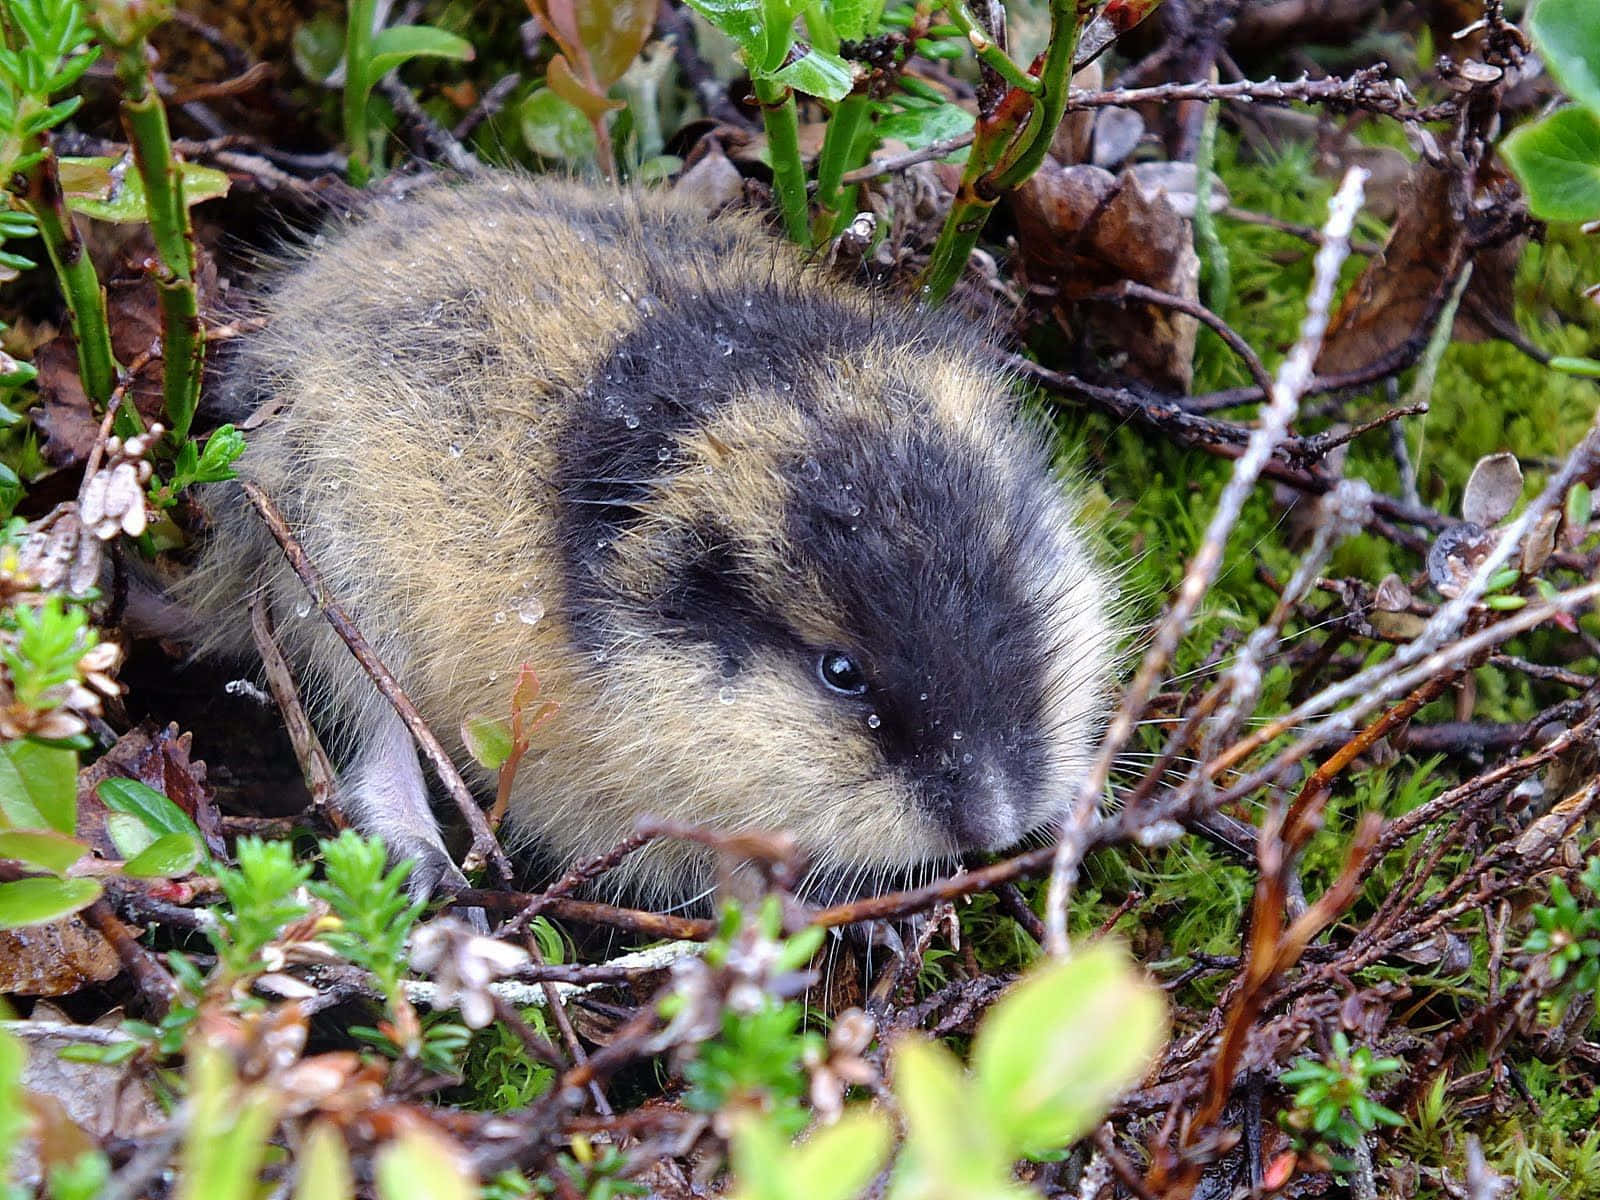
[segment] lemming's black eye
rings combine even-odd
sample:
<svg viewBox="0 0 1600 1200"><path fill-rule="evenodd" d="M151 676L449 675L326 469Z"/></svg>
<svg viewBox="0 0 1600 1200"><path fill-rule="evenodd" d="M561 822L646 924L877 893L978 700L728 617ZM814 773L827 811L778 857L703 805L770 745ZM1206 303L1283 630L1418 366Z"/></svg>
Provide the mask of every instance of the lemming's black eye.
<svg viewBox="0 0 1600 1200"><path fill-rule="evenodd" d="M829 651L822 654L818 662L818 674L823 684L831 690L844 695L859 696L867 691L867 681L864 672L856 660L846 653L838 651Z"/></svg>

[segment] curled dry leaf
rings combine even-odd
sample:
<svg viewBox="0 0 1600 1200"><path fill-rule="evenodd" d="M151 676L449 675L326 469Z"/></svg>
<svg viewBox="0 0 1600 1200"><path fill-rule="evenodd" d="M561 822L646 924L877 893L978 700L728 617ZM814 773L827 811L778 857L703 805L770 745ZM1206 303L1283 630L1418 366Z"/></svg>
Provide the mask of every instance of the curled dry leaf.
<svg viewBox="0 0 1600 1200"><path fill-rule="evenodd" d="M1391 613L1403 612L1408 609L1413 599L1410 589L1397 574L1389 573L1380 583L1374 594L1373 605L1376 610Z"/></svg>
<svg viewBox="0 0 1600 1200"><path fill-rule="evenodd" d="M1497 244L1492 231L1513 209L1515 185L1504 175L1489 175L1471 197L1455 194L1456 178L1419 160L1401 192L1397 220L1381 255L1374 257L1344 298L1317 362L1318 374L1335 374L1365 367L1409 342L1437 308L1464 263L1468 244L1484 246L1473 252L1474 271L1458 312L1454 334L1460 340L1479 341L1515 324L1513 283L1524 239L1507 237Z"/></svg>
<svg viewBox="0 0 1600 1200"><path fill-rule="evenodd" d="M675 193L692 199L706 214L714 214L743 198L745 182L738 169L725 153L719 139L708 135L698 143L691 162L679 177L674 187Z"/></svg>
<svg viewBox="0 0 1600 1200"><path fill-rule="evenodd" d="M1511 512L1520 498L1525 481L1515 454L1501 452L1485 456L1476 463L1463 493L1462 514L1465 521L1486 529L1497 524Z"/></svg>
<svg viewBox="0 0 1600 1200"><path fill-rule="evenodd" d="M31 588L46 592L62 592L74 596L85 596L98 584L102 561L99 540L88 536L75 504L60 504L44 517L27 527L18 556L18 570L25 578Z"/></svg>
<svg viewBox="0 0 1600 1200"><path fill-rule="evenodd" d="M1101 168L1082 165L1064 167L1050 160L1014 194L1012 205L1030 278L1053 285L1064 303L1130 280L1192 301L1198 299L1199 264L1188 223L1180 217L1164 187L1145 188L1130 171L1117 178ZM1126 371L1162 389L1187 391L1192 381L1192 361L1199 322L1185 314L1153 305L1093 303L1068 319L1081 320L1091 341L1104 354L1124 358Z"/></svg>
<svg viewBox="0 0 1600 1200"><path fill-rule="evenodd" d="M1496 540L1493 534L1472 522L1463 522L1442 530L1430 547L1427 558L1427 568L1430 581L1440 594L1450 598L1457 595L1470 579L1476 568L1493 547Z"/></svg>

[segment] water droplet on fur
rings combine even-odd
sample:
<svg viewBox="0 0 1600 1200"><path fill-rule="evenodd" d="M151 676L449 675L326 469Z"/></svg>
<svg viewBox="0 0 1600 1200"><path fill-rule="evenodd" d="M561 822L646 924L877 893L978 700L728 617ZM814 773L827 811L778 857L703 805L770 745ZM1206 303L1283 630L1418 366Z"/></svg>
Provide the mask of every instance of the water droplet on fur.
<svg viewBox="0 0 1600 1200"><path fill-rule="evenodd" d="M964 737L962 730L956 730L952 732L951 737L953 741L960 741Z"/></svg>
<svg viewBox="0 0 1600 1200"><path fill-rule="evenodd" d="M544 617L546 610L545 605L536 597L530 597L516 608L519 621L530 626L538 623Z"/></svg>
<svg viewBox="0 0 1600 1200"><path fill-rule="evenodd" d="M735 347L735 342L725 334L719 333L715 335L715 340L721 351L723 357L729 357L734 353Z"/></svg>
<svg viewBox="0 0 1600 1200"><path fill-rule="evenodd" d="M732 689L727 687L722 687L718 693L718 698L719 702L725 705L730 705L734 703L735 698Z"/></svg>
<svg viewBox="0 0 1600 1200"><path fill-rule="evenodd" d="M450 456L454 458L460 458L463 454L463 449L459 444L451 443L448 448Z"/></svg>
<svg viewBox="0 0 1600 1200"><path fill-rule="evenodd" d="M641 423L639 417L631 411L624 414L623 420L626 427L631 430L639 428Z"/></svg>
<svg viewBox="0 0 1600 1200"><path fill-rule="evenodd" d="M607 658L606 652L602 650L598 650L593 653L593 660L598 664L602 664L606 662Z"/></svg>
<svg viewBox="0 0 1600 1200"><path fill-rule="evenodd" d="M859 517L862 513L863 509L861 505L857 504L850 507L848 511L848 515L853 518Z"/></svg>
<svg viewBox="0 0 1600 1200"><path fill-rule="evenodd" d="M869 728L873 729L877 729L882 725L881 717L876 713L872 713L867 716L866 721Z"/></svg>
<svg viewBox="0 0 1600 1200"><path fill-rule="evenodd" d="M961 761L963 765L971 765L974 760L974 756L969 752L962 754Z"/></svg>
<svg viewBox="0 0 1600 1200"><path fill-rule="evenodd" d="M503 610L497 610L492 615L491 619L494 624L504 624L507 618L507 613Z"/></svg>
<svg viewBox="0 0 1600 1200"><path fill-rule="evenodd" d="M671 458L671 450L669 446L664 445L658 448L656 457L658 462L665 463Z"/></svg>
<svg viewBox="0 0 1600 1200"><path fill-rule="evenodd" d="M925 702L929 699L929 694L926 692L920 692L918 698L920 701Z"/></svg>
<svg viewBox="0 0 1600 1200"><path fill-rule="evenodd" d="M808 457L801 462L801 473L804 478L813 482L822 479L822 466L815 458Z"/></svg>

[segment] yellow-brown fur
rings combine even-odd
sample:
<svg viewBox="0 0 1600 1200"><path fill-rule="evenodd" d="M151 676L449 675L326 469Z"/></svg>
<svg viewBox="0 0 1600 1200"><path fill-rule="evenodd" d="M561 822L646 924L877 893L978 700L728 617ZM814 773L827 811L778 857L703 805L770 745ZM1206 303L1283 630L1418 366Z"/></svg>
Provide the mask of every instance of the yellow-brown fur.
<svg viewBox="0 0 1600 1200"><path fill-rule="evenodd" d="M280 278L265 305L271 326L248 346L238 385L250 399L287 405L256 432L240 470L277 498L314 563L460 763L463 716L506 712L519 666L530 664L558 708L518 772L514 830L564 860L604 850L645 814L730 828L792 830L836 889L1048 827L1091 743L1111 662L1109 588L1072 527L1073 511L972 335L829 280L746 216L706 219L666 194L598 190L574 183L496 176L465 186L432 185L318 238ZM205 616L212 650L247 653L242 596L261 569L281 636L325 724L338 726L354 761L389 719L385 707L235 493L220 488L213 498L217 528L183 598ZM894 703L905 746L883 741L874 696L843 701L818 682L815 653L843 647L884 670L881 708ZM970 732L1000 766L967 785L959 731L917 716L915 694L937 707L949 671L952 714L995 712L1003 730ZM638 366L653 336L691 337L678 314L719 313L707 351L655 346L678 374L641 399ZM635 868L630 884L661 899L696 892L705 873L691 852L662 850ZM791 323L761 309L775 304L818 327L816 350L769 362L765 340ZM367 790L358 819L417 854L419 833L385 817L382 788ZM597 429L623 449L615 481L590 462ZM861 607L894 636L895 649L858 645ZM973 596L1002 593L1018 615L991 627ZM873 484L858 505L837 474L853 462ZM996 693L1013 686L1038 698L1013 719ZM915 663L919 620L928 626L928 684ZM994 837L963 804L994 803ZM715 391L698 398L694 364L702 360ZM943 544L940 506L963 512ZM1027 788L1004 778L1011 755Z"/></svg>

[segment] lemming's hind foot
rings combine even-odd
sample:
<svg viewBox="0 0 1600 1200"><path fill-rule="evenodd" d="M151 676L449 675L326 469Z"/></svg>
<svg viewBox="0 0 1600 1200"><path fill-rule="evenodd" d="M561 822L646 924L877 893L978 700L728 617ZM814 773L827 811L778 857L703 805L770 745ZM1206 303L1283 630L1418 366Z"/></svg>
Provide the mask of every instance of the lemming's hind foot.
<svg viewBox="0 0 1600 1200"><path fill-rule="evenodd" d="M348 775L343 799L346 815L361 832L381 837L387 847L392 863L411 858L415 864L405 886L412 898L428 898L465 888L469 885L445 846L429 804L428 791L409 730L395 712L385 705L382 714L373 722L354 767Z"/></svg>

